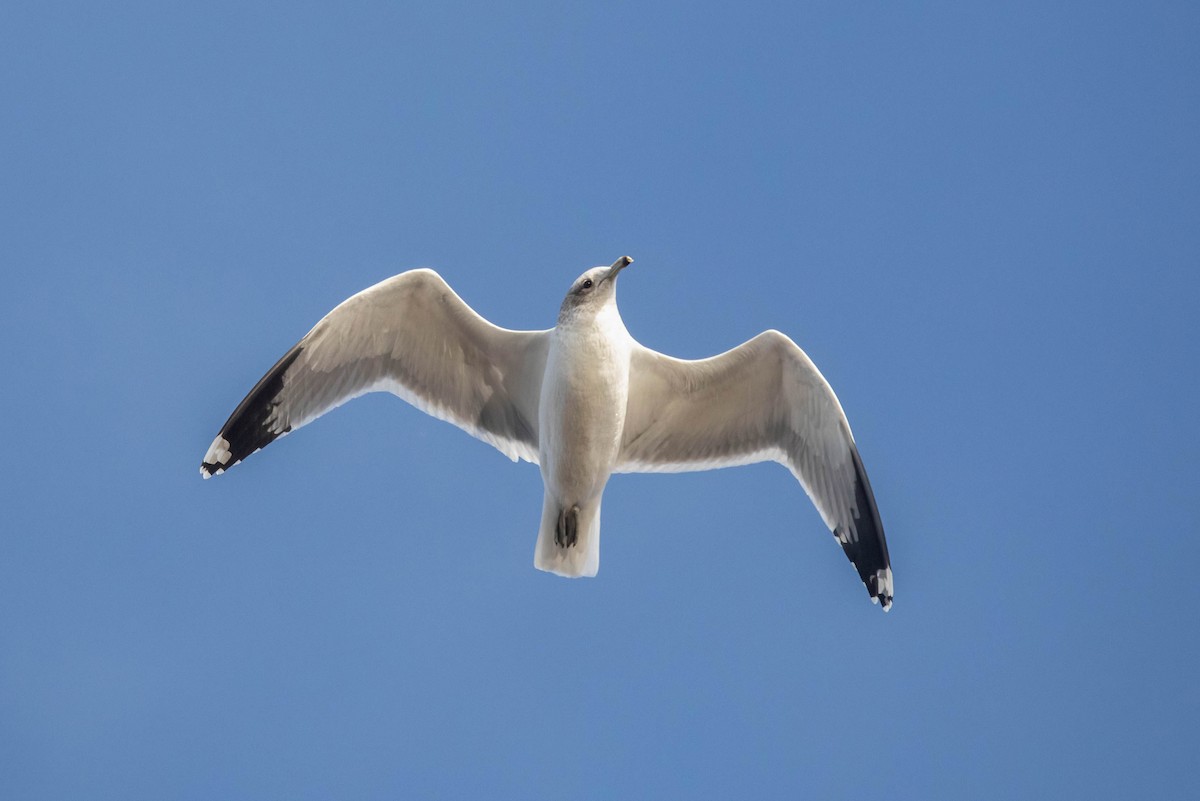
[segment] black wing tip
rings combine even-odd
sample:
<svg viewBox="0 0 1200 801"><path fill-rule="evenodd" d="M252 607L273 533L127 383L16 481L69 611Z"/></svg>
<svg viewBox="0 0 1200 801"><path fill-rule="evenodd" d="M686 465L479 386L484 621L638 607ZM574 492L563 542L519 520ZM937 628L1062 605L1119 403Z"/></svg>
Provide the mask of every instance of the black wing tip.
<svg viewBox="0 0 1200 801"><path fill-rule="evenodd" d="M838 529L837 536L845 553L855 568L867 590L872 602L880 604L885 612L890 609L894 597L892 572L885 549L880 551L870 537L864 538L865 527L860 525L858 532L859 539L855 541L849 538L848 532Z"/></svg>
<svg viewBox="0 0 1200 801"><path fill-rule="evenodd" d="M885 612L890 609L893 599L893 579L886 539L872 490L856 446L850 444L856 472L855 491L856 516L853 533L839 528L837 535L847 556L855 567L867 589L872 602L880 604Z"/></svg>
<svg viewBox="0 0 1200 801"><path fill-rule="evenodd" d="M278 396L283 387L284 374L304 349L298 344L289 350L267 373L244 398L224 425L203 458L200 471L205 479L218 475L291 430L289 423L282 426L272 419Z"/></svg>

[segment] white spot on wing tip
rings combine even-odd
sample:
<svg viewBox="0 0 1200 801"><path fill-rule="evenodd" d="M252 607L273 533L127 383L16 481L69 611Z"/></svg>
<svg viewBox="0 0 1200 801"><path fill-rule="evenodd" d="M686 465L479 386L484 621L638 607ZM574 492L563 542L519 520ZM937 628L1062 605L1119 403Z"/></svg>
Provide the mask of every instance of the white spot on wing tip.
<svg viewBox="0 0 1200 801"><path fill-rule="evenodd" d="M885 612L890 610L894 593L892 572L890 567L876 571L876 589L879 596L871 598L874 603L881 603L882 607ZM881 596L884 600L880 601Z"/></svg>
<svg viewBox="0 0 1200 801"><path fill-rule="evenodd" d="M225 439L218 435L211 444L203 459L203 462L214 465L228 465L232 455L230 449L230 443Z"/></svg>

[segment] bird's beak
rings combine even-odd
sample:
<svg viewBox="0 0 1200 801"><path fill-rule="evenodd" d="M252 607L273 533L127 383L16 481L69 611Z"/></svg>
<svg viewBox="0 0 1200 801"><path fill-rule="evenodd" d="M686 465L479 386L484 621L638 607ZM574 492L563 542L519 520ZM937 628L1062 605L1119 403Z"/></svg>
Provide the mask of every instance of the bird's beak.
<svg viewBox="0 0 1200 801"><path fill-rule="evenodd" d="M618 273L633 262L632 258L627 256L623 256L613 263L608 271L604 276L603 281L608 281L614 279Z"/></svg>

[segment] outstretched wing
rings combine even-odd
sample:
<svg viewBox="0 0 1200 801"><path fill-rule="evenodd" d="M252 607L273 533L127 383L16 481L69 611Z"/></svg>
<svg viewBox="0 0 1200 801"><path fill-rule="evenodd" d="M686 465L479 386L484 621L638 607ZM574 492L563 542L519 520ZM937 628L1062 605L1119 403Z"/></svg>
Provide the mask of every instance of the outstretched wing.
<svg viewBox="0 0 1200 801"><path fill-rule="evenodd" d="M201 474L206 478L224 471L280 436L302 426L348 400L372 391L390 391L432 415L450 422L500 450L510 458L537 462L538 403L548 344L548 331L511 331L492 325L463 302L435 271L424 269L402 273L352 296L329 313L262 378L230 416L203 459Z"/></svg>
<svg viewBox="0 0 1200 801"><path fill-rule="evenodd" d="M798 479L855 566L872 599L888 609L893 599L893 583L885 536L869 482L845 416L835 394L807 355L784 334L768 331L723 354L698 361L679 360L636 345L631 364L629 399L618 472L692 471L772 460L786 465Z"/></svg>

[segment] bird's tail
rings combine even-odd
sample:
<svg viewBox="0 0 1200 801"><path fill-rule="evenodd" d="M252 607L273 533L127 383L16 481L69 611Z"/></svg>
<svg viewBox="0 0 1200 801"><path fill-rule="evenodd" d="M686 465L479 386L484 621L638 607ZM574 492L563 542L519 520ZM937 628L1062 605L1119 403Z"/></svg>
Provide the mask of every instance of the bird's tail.
<svg viewBox="0 0 1200 801"><path fill-rule="evenodd" d="M538 569L568 577L592 577L596 575L599 565L600 502L565 507L547 493L544 500L543 514L535 551L534 565Z"/></svg>

